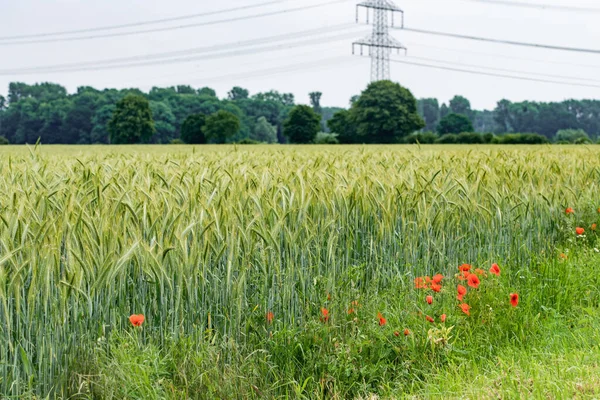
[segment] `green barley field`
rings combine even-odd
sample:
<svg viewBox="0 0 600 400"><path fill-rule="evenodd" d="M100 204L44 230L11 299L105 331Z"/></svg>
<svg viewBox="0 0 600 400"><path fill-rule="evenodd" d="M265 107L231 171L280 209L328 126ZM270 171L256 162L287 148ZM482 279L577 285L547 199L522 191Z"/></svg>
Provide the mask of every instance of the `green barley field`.
<svg viewBox="0 0 600 400"><path fill-rule="evenodd" d="M21 399L471 399L530 399L600 398L600 244L595 229L600 220L600 146L269 146L69 146L0 147L0 398ZM129 316L143 314L141 326L132 326ZM468 291L459 301L459 284ZM511 294L518 294L518 304L511 304ZM497 263L500 274L489 271Z"/></svg>

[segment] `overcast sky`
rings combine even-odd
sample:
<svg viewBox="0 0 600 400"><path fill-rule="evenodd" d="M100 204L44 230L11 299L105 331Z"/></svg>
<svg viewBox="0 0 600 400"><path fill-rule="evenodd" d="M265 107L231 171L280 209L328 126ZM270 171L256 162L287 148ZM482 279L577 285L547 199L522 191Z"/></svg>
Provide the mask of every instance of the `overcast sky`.
<svg viewBox="0 0 600 400"><path fill-rule="evenodd" d="M351 55L352 37L358 39L370 32L367 25L342 27L355 21L355 1L342 1L321 7L252 19L136 35L52 43L8 45L0 40L0 94L6 94L9 82L20 81L31 83L49 81L62 84L71 92L84 85L100 88L138 87L146 91L152 87L188 84L196 87L211 86L222 98L232 86L242 86L254 93L271 89L294 93L298 102L308 102L308 92L317 90L323 92L322 103L327 106L347 106L349 98L365 88L370 78L370 59ZM506 79L392 63L391 70L392 79L409 88L416 97L436 97L444 103L458 93L470 99L474 108L493 108L498 100L505 98L512 100L558 101L570 98L600 99L600 55L519 47L432 36L395 30L390 33L408 47L408 57L394 54L393 59L464 69L475 69L467 65L483 66L477 70L504 75L519 75L511 70L527 72L529 77L598 86L594 88ZM513 0L517 3L589 8L585 11L517 7L504 4L491 4L470 0L397 0L396 4L405 10L406 27L536 43L592 49L600 48L600 13L589 9L599 9L598 0ZM267 0L233 0L229 1L181 0L160 1L156 0L0 0L0 37L90 28L189 15L262 3ZM306 37L294 36L284 42L271 42L238 50L235 56L229 48L225 57L198 56L193 61L129 68L61 73L39 73L34 75L2 74L6 70L66 63L76 63L182 50L257 39L316 29L326 27L333 29ZM290 0L266 6L162 24L85 34L89 35L177 26L246 16L326 3L332 0ZM271 46L270 51L253 51L260 46Z"/></svg>

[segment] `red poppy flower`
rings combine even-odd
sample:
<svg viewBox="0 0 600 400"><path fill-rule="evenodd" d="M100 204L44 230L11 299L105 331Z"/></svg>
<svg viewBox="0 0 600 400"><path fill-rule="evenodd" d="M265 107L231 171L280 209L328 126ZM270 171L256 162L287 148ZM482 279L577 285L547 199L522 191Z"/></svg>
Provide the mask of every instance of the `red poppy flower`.
<svg viewBox="0 0 600 400"><path fill-rule="evenodd" d="M579 235L583 235L585 233L585 229L580 227L577 227L576 230L576 234Z"/></svg>
<svg viewBox="0 0 600 400"><path fill-rule="evenodd" d="M269 311L266 314L266 319L269 324L271 324L273 322L274 316L273 312Z"/></svg>
<svg viewBox="0 0 600 400"><path fill-rule="evenodd" d="M428 316L426 316L426 320L429 322L433 323L434 321L434 319L432 317Z"/></svg>
<svg viewBox="0 0 600 400"><path fill-rule="evenodd" d="M510 295L510 302L513 307L517 307L517 306L519 302L519 295L515 293L511 294Z"/></svg>
<svg viewBox="0 0 600 400"><path fill-rule="evenodd" d="M439 284L443 279L443 275L441 274L437 274L433 277L433 281L435 284Z"/></svg>
<svg viewBox="0 0 600 400"><path fill-rule="evenodd" d="M329 311L325 308L321 308L321 311L322 315L320 319L323 322L328 322L330 315L329 316Z"/></svg>
<svg viewBox="0 0 600 400"><path fill-rule="evenodd" d="M465 314L470 315L470 313L469 311L471 307L468 304L464 303L463 303L459 305L461 309Z"/></svg>
<svg viewBox="0 0 600 400"><path fill-rule="evenodd" d="M379 325L382 326L386 325L387 321L380 312L379 314L378 312L377 316L379 320Z"/></svg>
<svg viewBox="0 0 600 400"><path fill-rule="evenodd" d="M574 209L570 207L566 209L565 212L568 216L570 214L574 214Z"/></svg>
<svg viewBox="0 0 600 400"><path fill-rule="evenodd" d="M348 308L348 315L350 315L355 313L355 309L354 308L350 308L349 310Z"/></svg>
<svg viewBox="0 0 600 400"><path fill-rule="evenodd" d="M471 267L471 265L467 264L462 264L462 265L458 267L460 271L465 272L466 272L470 271Z"/></svg>
<svg viewBox="0 0 600 400"><path fill-rule="evenodd" d="M438 292L439 294L440 290L441 292L442 286L438 284L432 282L431 284L431 288L434 292Z"/></svg>
<svg viewBox="0 0 600 400"><path fill-rule="evenodd" d="M483 269L477 268L479 269L475 269L475 273L482 276L485 275L485 271Z"/></svg>
<svg viewBox="0 0 600 400"><path fill-rule="evenodd" d="M400 334L398 331L395 331L394 334L394 336L398 337Z"/></svg>
<svg viewBox="0 0 600 400"><path fill-rule="evenodd" d="M440 318L442 323L444 323L446 320L446 316L447 318L446 314L442 314Z"/></svg>
<svg viewBox="0 0 600 400"><path fill-rule="evenodd" d="M498 264L493 263L490 270L490 273L495 275L500 276L500 269L498 265Z"/></svg>
<svg viewBox="0 0 600 400"><path fill-rule="evenodd" d="M458 285L457 288L458 295L457 297L459 301L461 301L463 300L463 296L467 294L467 288L461 285Z"/></svg>
<svg viewBox="0 0 600 400"><path fill-rule="evenodd" d="M591 229L592 231L596 231L597 227L597 224L595 223L591 225Z"/></svg>
<svg viewBox="0 0 600 400"><path fill-rule="evenodd" d="M430 277L429 276L425 276L424 278L426 283L428 284L432 281Z"/></svg>
<svg viewBox="0 0 600 400"><path fill-rule="evenodd" d="M142 325L144 323L145 319L144 315L143 314L135 315L136 314L129 316L129 319L132 325L138 327Z"/></svg>
<svg viewBox="0 0 600 400"><path fill-rule="evenodd" d="M562 253L560 254L560 258L565 259L567 259L568 258L566 254Z"/></svg>
<svg viewBox="0 0 600 400"><path fill-rule="evenodd" d="M433 301L433 297L431 296L427 296L426 298L426 302L431 305Z"/></svg>
<svg viewBox="0 0 600 400"><path fill-rule="evenodd" d="M330 301L331 301L331 294L328 293L327 296L327 300Z"/></svg>
<svg viewBox="0 0 600 400"><path fill-rule="evenodd" d="M467 279L468 286L475 288L478 288L480 281L476 274L470 274L468 278Z"/></svg>
<svg viewBox="0 0 600 400"><path fill-rule="evenodd" d="M423 277L417 277L414 282L415 284L415 288L418 289L422 289L427 287L426 283L424 281Z"/></svg>
<svg viewBox="0 0 600 400"><path fill-rule="evenodd" d="M404 335L407 336L411 333L410 332L409 329L405 329L404 331Z"/></svg>

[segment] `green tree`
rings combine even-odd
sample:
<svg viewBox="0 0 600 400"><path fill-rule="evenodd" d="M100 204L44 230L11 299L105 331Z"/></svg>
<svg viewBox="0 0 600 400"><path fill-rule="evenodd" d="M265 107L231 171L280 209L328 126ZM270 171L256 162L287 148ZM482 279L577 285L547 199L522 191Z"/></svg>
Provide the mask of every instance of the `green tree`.
<svg viewBox="0 0 600 400"><path fill-rule="evenodd" d="M472 122L474 115L471 106L470 101L466 98L462 96L457 95L449 101L449 107L450 113L466 115Z"/></svg>
<svg viewBox="0 0 600 400"><path fill-rule="evenodd" d="M288 117L284 123L284 127L283 134L293 143L304 144L313 142L317 134L320 130L321 126L320 127L321 116L316 113L311 107L304 105L297 105L291 111Z"/></svg>
<svg viewBox="0 0 600 400"><path fill-rule="evenodd" d="M339 143L346 144L358 143L358 139L356 132L355 126L350 121L350 111L346 110L341 110L334 114L332 118L326 122L331 133L337 134L337 139Z"/></svg>
<svg viewBox="0 0 600 400"><path fill-rule="evenodd" d="M258 118L257 122L254 127L253 136L252 134L251 139L261 142L270 143L275 143L277 140L277 128L268 122L264 115Z"/></svg>
<svg viewBox="0 0 600 400"><path fill-rule="evenodd" d="M175 138L176 132L176 126L175 128L176 119L167 102L150 101L150 107L155 125L156 133L151 139L151 143L168 143Z"/></svg>
<svg viewBox="0 0 600 400"><path fill-rule="evenodd" d="M363 143L400 143L403 138L425 126L424 122L417 112L416 100L410 91L396 83L389 81L380 81L369 84L366 90L361 93L359 100L350 108L349 122L355 125L359 141Z"/></svg>
<svg viewBox="0 0 600 400"><path fill-rule="evenodd" d="M128 95L117 103L112 117L108 124L108 129L110 133L111 144L124 144L147 143L155 132L155 128L150 107L148 100L143 97L135 95Z"/></svg>
<svg viewBox="0 0 600 400"><path fill-rule="evenodd" d="M474 130L471 122L468 117L460 114L450 114L443 118L442 118L437 128L437 130L440 135L449 134L458 134L464 132L473 132Z"/></svg>
<svg viewBox="0 0 600 400"><path fill-rule="evenodd" d="M188 144L206 144L207 141L204 133L204 129L206 122L206 116L202 114L194 114L187 117L183 123L181 129L181 140Z"/></svg>
<svg viewBox="0 0 600 400"><path fill-rule="evenodd" d="M322 109L320 101L322 96L322 92L311 92L310 94L309 92L310 102L312 107L314 111L318 114L322 114Z"/></svg>
<svg viewBox="0 0 600 400"><path fill-rule="evenodd" d="M232 88L232 90L228 92L228 98L229 100L234 101L246 99L249 97L249 91L243 88L237 86Z"/></svg>
<svg viewBox="0 0 600 400"><path fill-rule="evenodd" d="M100 108L96 113L92 119L93 126L91 136L91 144L109 144L109 137L108 124L111 119L115 109L115 104L109 104Z"/></svg>
<svg viewBox="0 0 600 400"><path fill-rule="evenodd" d="M226 143L227 139L235 135L240 130L240 119L234 114L228 111L220 110L215 113L207 117L206 120L204 132L206 137L216 143Z"/></svg>
<svg viewBox="0 0 600 400"><path fill-rule="evenodd" d="M440 118L440 109L438 101L436 98L427 98L423 99L418 99L417 105L418 111L425 123L425 130L432 131L436 128Z"/></svg>

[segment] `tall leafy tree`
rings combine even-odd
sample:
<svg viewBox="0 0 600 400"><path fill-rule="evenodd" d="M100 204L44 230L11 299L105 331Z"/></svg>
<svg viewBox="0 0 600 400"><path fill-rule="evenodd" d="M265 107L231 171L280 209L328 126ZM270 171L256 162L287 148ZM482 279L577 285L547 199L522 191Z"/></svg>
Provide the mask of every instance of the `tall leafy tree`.
<svg viewBox="0 0 600 400"><path fill-rule="evenodd" d="M471 121L465 115L459 114L450 114L445 117L441 119L439 124L437 130L440 135L447 134L457 134L465 132L473 132L473 127Z"/></svg>
<svg viewBox="0 0 600 400"><path fill-rule="evenodd" d="M111 144L124 144L147 143L155 132L155 128L150 107L148 100L143 97L134 95L128 95L118 102L112 117L108 124L108 129L110 133Z"/></svg>
<svg viewBox="0 0 600 400"><path fill-rule="evenodd" d="M253 133L251 139L261 142L270 143L275 143L277 140L277 128L268 122L264 115L258 118L256 125L255 124Z"/></svg>
<svg viewBox="0 0 600 400"><path fill-rule="evenodd" d="M322 114L322 110L321 103L322 92L311 92L310 94L309 92L310 102L312 107L314 111L318 114Z"/></svg>
<svg viewBox="0 0 600 400"><path fill-rule="evenodd" d="M205 118L206 122L204 130L206 137L216 143L226 143L228 139L234 136L240 130L240 120L236 115L228 111L221 110Z"/></svg>
<svg viewBox="0 0 600 400"><path fill-rule="evenodd" d="M379 81L369 84L366 90L362 92L357 102L351 107L349 119L356 127L356 132L360 142L367 143L400 143L403 138L425 126L424 122L417 112L416 100L410 91L396 83L389 81Z"/></svg>
<svg viewBox="0 0 600 400"><path fill-rule="evenodd" d="M150 101L150 107L155 125L156 132L150 140L153 143L168 143L175 138L176 132L176 126L175 128L176 119L169 106L166 102Z"/></svg>
<svg viewBox="0 0 600 400"><path fill-rule="evenodd" d="M451 113L464 115L472 121L474 116L471 107L470 101L466 98L462 96L456 95L450 100L449 105L449 109Z"/></svg>
<svg viewBox="0 0 600 400"><path fill-rule="evenodd" d="M206 116L202 114L194 114L189 116L188 116L182 125L181 130L181 140L188 144L205 144L207 141L204 131L205 126L206 122Z"/></svg>
<svg viewBox="0 0 600 400"><path fill-rule="evenodd" d="M311 107L304 105L298 105L293 108L284 124L284 135L287 136L292 143L304 144L313 142L321 128L320 122L322 117L314 111Z"/></svg>
<svg viewBox="0 0 600 400"><path fill-rule="evenodd" d="M246 99L248 99L249 95L249 91L246 89L237 86L230 89L232 90L228 92L228 99L232 101L236 101Z"/></svg>
<svg viewBox="0 0 600 400"><path fill-rule="evenodd" d="M108 129L108 123L112 118L115 108L115 104L110 104L103 106L97 110L92 120L93 126L91 136L91 144L108 144L110 135Z"/></svg>
<svg viewBox="0 0 600 400"><path fill-rule="evenodd" d="M435 130L440 119L440 109L439 104L437 99L433 98L427 98L423 99L418 99L417 105L418 111L425 123L425 130L429 131L433 131Z"/></svg>
<svg viewBox="0 0 600 400"><path fill-rule="evenodd" d="M327 122L330 132L337 134L337 140L342 144L349 144L358 143L360 139L357 134L355 125L351 122L350 117L350 110L341 110L334 114L332 118Z"/></svg>

